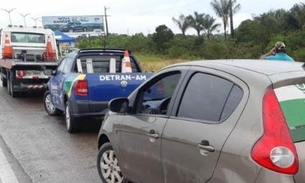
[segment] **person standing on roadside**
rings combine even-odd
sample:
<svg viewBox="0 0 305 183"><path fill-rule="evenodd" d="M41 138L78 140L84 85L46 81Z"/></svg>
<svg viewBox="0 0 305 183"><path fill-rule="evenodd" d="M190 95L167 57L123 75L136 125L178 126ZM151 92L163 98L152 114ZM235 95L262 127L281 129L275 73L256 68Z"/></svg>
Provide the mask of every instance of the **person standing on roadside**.
<svg viewBox="0 0 305 183"><path fill-rule="evenodd" d="M292 62L295 60L292 58L287 54L286 53L286 47L284 43L280 41L278 41L272 49L267 53L261 56L260 59L265 60L274 60L285 61Z"/></svg>

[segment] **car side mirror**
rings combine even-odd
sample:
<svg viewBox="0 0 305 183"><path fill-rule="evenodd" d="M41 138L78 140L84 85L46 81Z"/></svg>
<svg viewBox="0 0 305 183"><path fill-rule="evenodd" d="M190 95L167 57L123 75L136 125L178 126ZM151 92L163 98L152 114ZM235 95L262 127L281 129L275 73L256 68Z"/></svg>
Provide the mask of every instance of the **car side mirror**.
<svg viewBox="0 0 305 183"><path fill-rule="evenodd" d="M126 113L128 111L129 107L129 102L128 98L116 98L109 101L108 106L110 111L118 113Z"/></svg>

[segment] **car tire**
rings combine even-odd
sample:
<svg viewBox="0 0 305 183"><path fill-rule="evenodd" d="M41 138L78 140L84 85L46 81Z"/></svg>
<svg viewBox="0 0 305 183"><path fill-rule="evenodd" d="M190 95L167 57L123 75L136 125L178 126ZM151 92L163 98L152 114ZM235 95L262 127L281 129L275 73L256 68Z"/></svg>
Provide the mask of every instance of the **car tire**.
<svg viewBox="0 0 305 183"><path fill-rule="evenodd" d="M2 76L1 75L2 85L3 87L7 87L7 79Z"/></svg>
<svg viewBox="0 0 305 183"><path fill-rule="evenodd" d="M77 118L76 118L72 115L71 114L71 109L69 105L69 103L67 100L65 107L65 118L66 128L69 133L76 133L80 131L80 128L79 123Z"/></svg>
<svg viewBox="0 0 305 183"><path fill-rule="evenodd" d="M99 150L97 160L97 165L98 173L100 177L104 183L128 183L128 182L124 177L118 164L118 160L117 159L114 151L112 146L109 142L102 145Z"/></svg>
<svg viewBox="0 0 305 183"><path fill-rule="evenodd" d="M53 116L57 116L62 114L64 112L60 110L59 110L54 106L52 102L51 97L49 90L47 90L44 95L43 100L45 110L49 115Z"/></svg>

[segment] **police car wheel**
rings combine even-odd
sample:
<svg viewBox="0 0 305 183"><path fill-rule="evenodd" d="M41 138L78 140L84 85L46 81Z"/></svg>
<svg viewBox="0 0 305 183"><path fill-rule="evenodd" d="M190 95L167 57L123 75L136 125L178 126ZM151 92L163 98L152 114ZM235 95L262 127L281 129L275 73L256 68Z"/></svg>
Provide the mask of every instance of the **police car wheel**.
<svg viewBox="0 0 305 183"><path fill-rule="evenodd" d="M44 107L46 111L49 115L54 116L60 115L64 112L59 110L53 105L51 98L50 92L48 91L46 91L43 98L44 106Z"/></svg>
<svg viewBox="0 0 305 183"><path fill-rule="evenodd" d="M75 117L71 115L70 106L69 108L69 104L70 103L66 102L65 111L65 116L66 128L69 133L75 133L80 131L80 129L77 118L75 118Z"/></svg>

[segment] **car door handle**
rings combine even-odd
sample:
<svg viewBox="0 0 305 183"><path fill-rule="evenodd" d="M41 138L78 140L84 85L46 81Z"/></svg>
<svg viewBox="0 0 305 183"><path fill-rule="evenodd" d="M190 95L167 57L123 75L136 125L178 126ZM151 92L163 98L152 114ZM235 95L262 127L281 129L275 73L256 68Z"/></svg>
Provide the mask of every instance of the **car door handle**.
<svg viewBox="0 0 305 183"><path fill-rule="evenodd" d="M159 138L159 135L157 134L148 134L148 136L152 138L157 139Z"/></svg>
<svg viewBox="0 0 305 183"><path fill-rule="evenodd" d="M215 150L215 148L209 144L209 142L205 140L202 141L202 142L197 145L198 149L203 150L210 152L214 152Z"/></svg>
<svg viewBox="0 0 305 183"><path fill-rule="evenodd" d="M214 152L215 150L216 149L212 146L207 146L199 144L198 145L197 147L202 150L205 150L210 152Z"/></svg>
<svg viewBox="0 0 305 183"><path fill-rule="evenodd" d="M152 138L157 139L159 138L159 135L155 133L155 130L150 130L148 134L147 135Z"/></svg>

